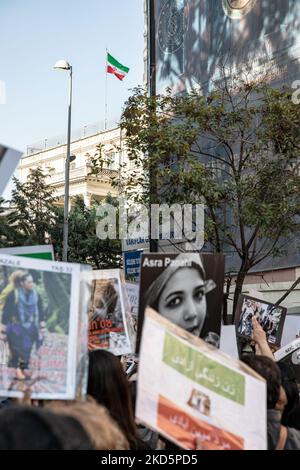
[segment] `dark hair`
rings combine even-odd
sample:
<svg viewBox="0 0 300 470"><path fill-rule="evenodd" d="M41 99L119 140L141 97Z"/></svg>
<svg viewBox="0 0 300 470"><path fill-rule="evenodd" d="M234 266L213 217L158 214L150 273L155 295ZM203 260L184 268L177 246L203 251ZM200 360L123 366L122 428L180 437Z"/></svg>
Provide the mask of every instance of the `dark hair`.
<svg viewBox="0 0 300 470"><path fill-rule="evenodd" d="M293 411L299 404L299 393L295 373L292 365L287 362L283 361L277 363L281 371L282 379L282 385L286 393L287 400L287 404L283 412L282 419L282 423L289 426L289 421L290 415ZM293 425L289 427L294 427Z"/></svg>
<svg viewBox="0 0 300 470"><path fill-rule="evenodd" d="M242 357L242 361L255 371L266 380L267 384L267 409L274 409L276 404L278 401L280 393L281 379L281 373L279 368L277 364L270 358L263 356L247 355Z"/></svg>
<svg viewBox="0 0 300 470"><path fill-rule="evenodd" d="M128 440L131 449L135 449L137 445L136 432L136 428L134 420L134 415L130 397L128 381L119 359L110 352L104 350L90 351L89 358L89 369L87 393L93 397L98 403L104 405L107 409L112 417L119 425Z"/></svg>
<svg viewBox="0 0 300 470"><path fill-rule="evenodd" d="M62 416L40 408L32 407L12 406L0 411L0 450L92 450L93 447L88 436L79 422L74 418L67 416Z"/></svg>

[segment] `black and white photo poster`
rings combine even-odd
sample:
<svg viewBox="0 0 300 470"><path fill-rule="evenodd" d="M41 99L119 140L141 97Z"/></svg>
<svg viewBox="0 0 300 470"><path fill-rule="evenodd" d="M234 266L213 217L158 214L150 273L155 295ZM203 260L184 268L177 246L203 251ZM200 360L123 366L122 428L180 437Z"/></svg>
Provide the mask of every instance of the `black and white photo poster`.
<svg viewBox="0 0 300 470"><path fill-rule="evenodd" d="M177 254L156 254L152 253L141 255L141 270L137 346L138 351L145 307L150 307L178 326L203 339L214 346L219 347L222 308L223 300L224 268L224 256L220 254L181 253Z"/></svg>

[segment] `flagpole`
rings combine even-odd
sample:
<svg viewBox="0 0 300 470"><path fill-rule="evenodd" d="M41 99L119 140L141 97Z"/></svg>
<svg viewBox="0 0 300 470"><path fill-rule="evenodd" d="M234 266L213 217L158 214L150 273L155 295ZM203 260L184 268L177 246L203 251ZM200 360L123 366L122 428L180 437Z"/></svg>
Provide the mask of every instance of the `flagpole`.
<svg viewBox="0 0 300 470"><path fill-rule="evenodd" d="M108 75L107 70L107 57L108 51L106 47L106 58L105 75L105 115L104 128L106 131L107 127L107 89L108 85L107 76Z"/></svg>

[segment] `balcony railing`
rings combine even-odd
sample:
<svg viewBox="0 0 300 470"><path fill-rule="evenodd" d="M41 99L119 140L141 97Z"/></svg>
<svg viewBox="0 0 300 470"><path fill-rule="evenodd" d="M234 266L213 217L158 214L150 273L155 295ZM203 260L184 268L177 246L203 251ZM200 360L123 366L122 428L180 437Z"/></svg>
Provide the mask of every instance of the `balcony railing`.
<svg viewBox="0 0 300 470"><path fill-rule="evenodd" d="M74 169L70 169L70 183L71 181L87 177L90 173L90 167L85 165ZM54 172L49 175L49 184L55 184L64 183L65 176L65 172L64 171L60 172ZM109 178L118 175L118 171L110 169L102 169L98 175L90 175L92 177L99 178L103 177L108 179Z"/></svg>
<svg viewBox="0 0 300 470"><path fill-rule="evenodd" d="M80 128L72 131L71 140L73 142L79 140L83 138L92 136L101 132L109 131L111 129L116 129L119 125L117 120L110 120L107 124L105 129L104 122L100 122L93 124L87 125ZM37 153L39 153L45 150L66 144L66 134L55 137L49 138L50 139L45 138L45 139L27 146L27 155L31 155Z"/></svg>

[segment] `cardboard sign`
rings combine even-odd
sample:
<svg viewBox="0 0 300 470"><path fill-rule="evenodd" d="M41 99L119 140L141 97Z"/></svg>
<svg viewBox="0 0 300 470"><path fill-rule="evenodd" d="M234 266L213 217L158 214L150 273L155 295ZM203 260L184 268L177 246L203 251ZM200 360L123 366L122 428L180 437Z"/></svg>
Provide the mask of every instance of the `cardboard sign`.
<svg viewBox="0 0 300 470"><path fill-rule="evenodd" d="M274 304L267 302L267 301L251 297L247 295L240 295L236 312L236 322L237 336L251 339L252 333L252 318L255 316L265 332L267 340L271 345L280 346L283 328L287 309L280 306L274 308Z"/></svg>
<svg viewBox="0 0 300 470"><path fill-rule="evenodd" d="M30 385L32 398L41 399L75 399L78 382L77 367L80 362L80 374L83 381L82 370L83 358L87 350L87 311L90 294L88 281L83 278L85 271L92 268L77 264L61 263L0 254L0 396L22 397L24 388ZM85 338L85 344L82 344L81 338Z"/></svg>
<svg viewBox="0 0 300 470"><path fill-rule="evenodd" d="M8 148L0 144L0 198L3 193L6 187L16 168L21 157L22 153L11 148Z"/></svg>
<svg viewBox="0 0 300 470"><path fill-rule="evenodd" d="M153 429L184 449L195 449L196 437L200 439L203 450L263 450L267 448L266 418L266 382L243 363L229 357L200 339L175 325L151 309L146 309L143 329L139 363L136 417L138 421Z"/></svg>
<svg viewBox="0 0 300 470"><path fill-rule="evenodd" d="M0 248L0 254L6 254L24 257L34 258L47 260L54 261L54 251L53 246L49 244L50 245L23 246L25 247Z"/></svg>
<svg viewBox="0 0 300 470"><path fill-rule="evenodd" d="M127 316L130 314L129 306L126 305L127 294L125 285L122 281L121 275L121 271L116 268L111 270L99 270L90 272L90 278L92 285L91 301L89 308L89 350L103 349L107 350L116 355L122 355L132 353L130 329L130 323Z"/></svg>

